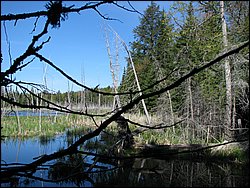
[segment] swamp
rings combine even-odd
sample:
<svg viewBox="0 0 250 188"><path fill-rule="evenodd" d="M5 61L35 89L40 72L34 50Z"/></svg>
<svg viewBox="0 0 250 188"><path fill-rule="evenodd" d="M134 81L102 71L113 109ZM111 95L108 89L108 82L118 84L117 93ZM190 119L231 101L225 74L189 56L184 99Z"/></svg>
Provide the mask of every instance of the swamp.
<svg viewBox="0 0 250 188"><path fill-rule="evenodd" d="M250 122L249 107L250 102L249 75L249 1L99 1L95 2L69 1L1 1L1 71L0 76L1 96L1 174L0 179L1 187L228 187L249 187L249 126Z"/></svg>
<svg viewBox="0 0 250 188"><path fill-rule="evenodd" d="M116 129L108 129L107 132L103 132L99 135L89 140L79 147L79 153L62 157L45 163L37 167L35 171L22 174L20 173L10 178L1 178L1 187L12 187L16 186L21 187L80 187L116 186L129 187L247 187L249 184L249 177L248 154L242 152L243 150L235 150L229 155L220 153L219 155L211 155L212 152L201 151L197 152L177 153L175 149L170 150L170 145L153 143L146 135L141 135L147 144L137 144L134 148L127 149L124 154L114 155L111 150L118 141ZM91 131L92 127L76 127L62 127L61 132L54 130L53 134L47 135L44 134L33 136L32 130L29 135L4 138L1 142L1 169L3 173L6 167L17 167L29 163L40 156L53 153L59 151L68 147L83 135ZM38 125L39 119L36 112L26 111L19 111L20 118L38 117L36 122L33 118L33 125ZM55 118L55 113L45 113L41 116L44 122L49 116L51 119ZM58 115L58 119L66 118L64 114ZM180 148L180 145L174 144L172 147ZM72 122L72 117L68 117L67 121ZM7 118L15 117L10 114ZM199 147L198 144L189 145ZM138 143L140 138L135 137ZM27 127L31 130L33 127Z"/></svg>

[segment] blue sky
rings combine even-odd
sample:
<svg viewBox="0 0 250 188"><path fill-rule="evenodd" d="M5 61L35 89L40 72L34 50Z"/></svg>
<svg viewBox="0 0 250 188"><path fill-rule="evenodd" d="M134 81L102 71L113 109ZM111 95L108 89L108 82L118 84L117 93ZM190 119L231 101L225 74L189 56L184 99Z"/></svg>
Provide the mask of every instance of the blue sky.
<svg viewBox="0 0 250 188"><path fill-rule="evenodd" d="M45 44L40 54L46 57L68 74L78 81L83 83L89 87L94 87L100 84L100 87L112 86L113 84L110 70L109 61L106 45L104 27L106 22L117 32L127 45L134 40L132 31L139 23L139 14L126 11L112 5L103 5L97 9L104 15L113 18L119 19L122 23L118 21L105 21L93 10L85 10L80 12L80 14L74 13L69 14L67 20L61 23L60 29L53 29L49 26L49 32L37 44L37 45L46 40L51 35L50 43ZM80 90L79 87L70 83L57 72L43 62L35 59L32 63L14 75L17 80L45 84L45 77L47 85L51 90L64 92L68 90L68 86L75 91ZM45 17L39 18L35 32L31 33L33 29L36 18L32 18L18 21L14 27L14 21L6 21L5 26L10 44L11 56L13 60L20 56L31 42L33 35L40 33L44 25ZM1 15L23 13L45 10L44 6L47 1L1 1ZM1 49L3 56L2 71L6 70L10 64L10 58L8 54L8 48L3 22L1 22ZM121 79L123 69L126 64L124 58L126 54L124 50L120 46L119 51L119 82ZM134 8L143 13L150 3L150 1L130 1ZM111 32L108 33L111 50L111 54L115 56L115 39ZM83 5L87 2L71 1L62 2L68 6L74 4L76 8ZM168 1L155 2L160 5L161 9L167 10L172 3ZM119 4L129 7L126 1L118 1Z"/></svg>

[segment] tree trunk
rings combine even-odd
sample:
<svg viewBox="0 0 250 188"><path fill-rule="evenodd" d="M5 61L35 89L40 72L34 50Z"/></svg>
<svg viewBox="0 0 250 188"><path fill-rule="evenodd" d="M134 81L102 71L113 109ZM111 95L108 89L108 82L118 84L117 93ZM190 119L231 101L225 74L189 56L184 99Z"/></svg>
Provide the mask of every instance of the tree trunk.
<svg viewBox="0 0 250 188"><path fill-rule="evenodd" d="M128 50L127 51L129 56L130 62L131 63L134 74L136 80L137 86L139 91L141 91L140 85L139 82L136 71L134 65L132 58ZM144 99L140 100L142 101L142 103L147 119L149 125L150 123L150 119L148 111L146 107L146 105L144 101ZM140 96L142 95L142 92L139 92Z"/></svg>
<svg viewBox="0 0 250 188"><path fill-rule="evenodd" d="M39 109L39 133L41 133L42 130L42 117L41 117L42 115L41 115L42 114L42 109L41 108ZM41 99L43 97L43 93L41 92ZM41 103L43 103L41 102ZM42 104L41 105L42 105Z"/></svg>
<svg viewBox="0 0 250 188"><path fill-rule="evenodd" d="M226 139L230 139L232 136L231 132L230 134L230 130L232 127L232 88L231 73L231 69L230 64L228 58L226 58L225 61L225 72L226 90L226 113L225 111L226 116L225 123L226 133L225 137ZM226 24L224 12L224 2L222 1L220 1L221 17L222 24L223 42L225 50L228 47L227 34Z"/></svg>
<svg viewBox="0 0 250 188"><path fill-rule="evenodd" d="M115 47L116 49L115 62L113 62L109 41L109 40L106 28L105 27L106 41L106 46L108 54L110 61L110 70L112 75L113 85L115 93L118 93L117 89L118 89L119 65L119 54L118 37L119 37L117 33L115 33L116 37L115 38ZM115 95L113 101L113 105L112 110L116 110L117 111L121 106L120 102L119 95Z"/></svg>
<svg viewBox="0 0 250 188"><path fill-rule="evenodd" d="M192 77L188 78L188 85L189 99L190 101L189 102L190 110L191 122L192 138L194 141L195 133L196 129L195 131L194 119L193 106L193 105L192 89L191 88L191 78Z"/></svg>
<svg viewBox="0 0 250 188"><path fill-rule="evenodd" d="M134 143L134 139L132 133L130 129L127 121L123 116L119 116L116 120L117 125L118 129L118 138L121 139L122 139L122 144L123 142L121 149L126 149L131 148Z"/></svg>
<svg viewBox="0 0 250 188"><path fill-rule="evenodd" d="M127 53L129 57L130 62L133 70L137 86L139 91L141 91L140 85L137 75L134 65L131 55L128 48L126 44L116 32L109 26L108 26L116 35L116 36L121 42ZM144 110L145 114L147 118L148 124L150 124L150 118L146 105L144 101L144 99L141 100ZM139 92L140 97L142 94L142 92Z"/></svg>
<svg viewBox="0 0 250 188"><path fill-rule="evenodd" d="M15 111L17 120L18 128L18 134L20 134L21 136L22 132L21 125L19 117L18 108L19 107L15 106L16 113ZM13 92L13 97L14 101L17 101L14 90Z"/></svg>
<svg viewBox="0 0 250 188"><path fill-rule="evenodd" d="M84 110L83 109L85 110L85 100L86 96L85 91L83 87L81 87L80 100L80 110ZM81 70L81 81L84 86L85 84L85 80L84 67L82 67Z"/></svg>
<svg viewBox="0 0 250 188"><path fill-rule="evenodd" d="M67 98L68 103L67 106L71 111L72 109L71 99L70 92L70 85L68 80L68 85ZM67 121L68 121L69 116L69 112L66 117Z"/></svg>
<svg viewBox="0 0 250 188"><path fill-rule="evenodd" d="M175 122L175 120L173 110L171 96L170 91L167 91L169 100L169 104L171 113L171 119L172 117L171 123L174 124ZM173 126L173 129L172 127L173 130L174 135L175 133L175 126Z"/></svg>

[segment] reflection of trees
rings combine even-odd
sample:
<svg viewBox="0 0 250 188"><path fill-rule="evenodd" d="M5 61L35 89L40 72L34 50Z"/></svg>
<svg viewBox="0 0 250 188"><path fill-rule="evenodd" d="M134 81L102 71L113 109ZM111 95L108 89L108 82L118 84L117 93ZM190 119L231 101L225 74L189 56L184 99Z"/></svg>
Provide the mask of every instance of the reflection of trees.
<svg viewBox="0 0 250 188"><path fill-rule="evenodd" d="M49 144L50 142L55 140L53 137L44 135L41 135L39 138L39 142L42 146L43 144L44 146Z"/></svg>
<svg viewBox="0 0 250 188"><path fill-rule="evenodd" d="M131 161L131 159L129 160L124 160L116 162L122 167L120 167L115 170L104 173L99 173L95 175L95 182L94 186L126 186L131 186L131 182L134 182L134 178L136 177L133 173L132 167L134 162L133 158Z"/></svg>
<svg viewBox="0 0 250 188"><path fill-rule="evenodd" d="M215 164L203 162L198 162L187 160L172 160L168 161L164 160L152 159L148 158L141 166L143 159L138 159L131 161L124 162L120 168L114 171L111 171L105 174L101 173L96 176L95 181L95 186L123 186L158 187L211 187L236 186L248 186L248 182L244 176L239 176L238 171L235 175L235 171L241 170L242 171L241 167L230 164ZM247 170L247 167L244 168Z"/></svg>
<svg viewBox="0 0 250 188"><path fill-rule="evenodd" d="M67 130L66 132L66 136L67 146L69 147L71 145L83 135L88 133L87 132L84 127L83 128L79 128L79 129L76 128L71 130Z"/></svg>
<svg viewBox="0 0 250 188"><path fill-rule="evenodd" d="M61 180L60 183L65 182L63 183L68 183L70 182L75 184L78 186L79 186L83 185L85 181L88 181L93 184L93 182L91 178L90 179L87 173L84 173L88 166L85 162L83 156L79 154L74 154L76 155L67 156L57 159L57 162L51 166L48 172L48 178L52 180Z"/></svg>
<svg viewBox="0 0 250 188"><path fill-rule="evenodd" d="M128 187L132 186L149 187L213 187L227 186L225 187L248 186L249 170L247 165L234 164L219 162L211 162L211 158L206 161L195 158L190 158L179 155L174 158L170 158L166 155L160 159L150 158L133 158L118 160L114 156L113 158L103 155L103 157L97 154L91 161L84 154L73 154L75 155L65 156L54 161L53 160L53 165L45 165L39 167L45 167L49 166L48 173L48 179L43 179L36 176L26 173L23 174L19 173L20 176L27 177L27 181L37 180L45 182L56 183L63 185L68 185L85 186L87 182L92 186L121 186ZM17 178L17 184L19 181L19 186L25 183L20 178L20 182ZM118 168L112 168L112 166L118 166Z"/></svg>
<svg viewBox="0 0 250 188"><path fill-rule="evenodd" d="M124 137L119 136L119 134L111 132L105 132L107 131L103 132L100 135L94 139L87 140L84 146L82 147L88 150L92 151L99 154L107 154L110 156L122 156L123 153L125 149L131 149L129 148L124 148L125 144L124 144L127 140L128 136L127 135L123 136Z"/></svg>

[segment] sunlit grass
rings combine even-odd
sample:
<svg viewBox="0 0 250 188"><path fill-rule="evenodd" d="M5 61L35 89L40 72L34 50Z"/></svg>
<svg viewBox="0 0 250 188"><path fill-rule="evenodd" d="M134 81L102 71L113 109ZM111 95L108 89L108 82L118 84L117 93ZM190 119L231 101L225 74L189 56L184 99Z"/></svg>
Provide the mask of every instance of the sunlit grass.
<svg viewBox="0 0 250 188"><path fill-rule="evenodd" d="M244 143L232 143L225 145L220 146L213 148L208 152L208 156L218 159L225 159L229 160L233 162L242 163L242 162L247 163L249 163L249 157L248 153L249 151L247 141Z"/></svg>
<svg viewBox="0 0 250 188"><path fill-rule="evenodd" d="M93 127L93 121L91 126L91 122L90 118L86 118L85 116L84 120L82 117L77 118L73 115L68 116L64 115L61 115L56 117L52 116L44 116L40 117L36 116L20 116L19 119L20 124L18 125L17 117L13 116L5 116L1 118L1 126L3 127L1 131L2 136L13 137L30 137L43 135L50 136L58 134L60 134L66 131L66 129L72 128L87 127Z"/></svg>
<svg viewBox="0 0 250 188"><path fill-rule="evenodd" d="M96 124L99 125L104 121L104 118L95 118L95 122L90 117L75 115L59 115L57 116L19 116L20 125L18 125L17 117L13 116L5 116L1 118L1 126L3 127L1 131L1 136L14 137L22 137L20 138L40 136L38 137L42 143L46 143L53 139L53 135L66 133L67 138L86 134L91 131L95 130L97 128ZM134 135L135 146L138 146L148 144L163 145L184 144L197 143L201 144L205 142L204 140L194 139L189 139L182 127L177 126L175 129L167 128L160 130L149 129ZM227 150L218 148L216 152L210 151L205 152L208 158L224 159L225 158L236 162L249 161L245 151L236 146ZM87 141L85 147L89 149L98 149L101 151L107 151L112 146L117 135L117 124L113 122L103 131L108 133L102 135L102 139L105 140L105 144L99 140L95 142L91 141ZM140 124L146 125L147 120L145 116L133 114L125 114L124 117ZM141 127L136 125L129 123L129 127L132 133ZM152 117L153 124L159 123L159 119L156 117ZM126 154L135 152L137 147ZM114 139L106 138L106 136L110 137L109 134L112 135Z"/></svg>

